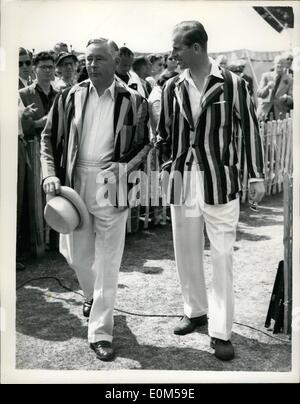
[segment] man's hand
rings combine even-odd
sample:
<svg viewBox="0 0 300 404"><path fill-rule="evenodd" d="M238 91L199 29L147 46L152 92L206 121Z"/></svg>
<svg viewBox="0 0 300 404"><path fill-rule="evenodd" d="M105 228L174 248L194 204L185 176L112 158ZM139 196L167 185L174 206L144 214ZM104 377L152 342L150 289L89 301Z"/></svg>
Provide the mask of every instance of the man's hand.
<svg viewBox="0 0 300 404"><path fill-rule="evenodd" d="M249 198L251 201L259 203L263 198L265 193L265 189L264 182L262 181L253 181L255 182L250 182L249 187Z"/></svg>
<svg viewBox="0 0 300 404"><path fill-rule="evenodd" d="M53 196L59 194L60 194L60 188L61 186L59 178L55 176L50 176L45 179L43 183L43 189L46 194L52 194Z"/></svg>
<svg viewBox="0 0 300 404"><path fill-rule="evenodd" d="M47 120L47 115L43 116L43 117L39 119L34 121L34 124L36 128L44 128L46 124Z"/></svg>
<svg viewBox="0 0 300 404"><path fill-rule="evenodd" d="M22 116L24 119L28 119L32 117L32 116L38 109L37 107L36 109L35 103L33 103L29 105L24 108L22 112Z"/></svg>

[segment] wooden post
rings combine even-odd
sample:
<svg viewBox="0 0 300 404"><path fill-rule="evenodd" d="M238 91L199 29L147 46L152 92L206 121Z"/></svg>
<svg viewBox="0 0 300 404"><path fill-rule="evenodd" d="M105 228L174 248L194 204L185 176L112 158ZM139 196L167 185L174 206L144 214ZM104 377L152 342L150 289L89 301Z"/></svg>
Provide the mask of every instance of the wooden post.
<svg viewBox="0 0 300 404"><path fill-rule="evenodd" d="M282 138L281 145L280 168L281 172L280 176L281 182L280 187L280 191L284 190L283 189L283 181L285 170L285 155L286 151L287 135L287 121L285 118L282 123Z"/></svg>
<svg viewBox="0 0 300 404"><path fill-rule="evenodd" d="M269 178L267 191L267 195L270 195L271 193L272 185L274 177L274 156L275 146L276 126L276 121L272 121L271 123L270 138L270 148L269 153L270 151L269 164Z"/></svg>
<svg viewBox="0 0 300 404"><path fill-rule="evenodd" d="M289 334L291 333L291 323L292 301L292 227L293 220L292 209L292 180L287 172L284 176L284 235L283 239L284 249L284 320L283 329L284 333Z"/></svg>
<svg viewBox="0 0 300 404"><path fill-rule="evenodd" d="M274 159L275 161L273 185L272 186L272 194L276 194L279 190L279 175L280 161L281 143L280 139L281 133L282 120L277 120L276 125L275 137L274 144Z"/></svg>
<svg viewBox="0 0 300 404"><path fill-rule="evenodd" d="M288 118L287 122L288 126L288 136L287 151L286 162L287 172L291 173L292 171L292 128L293 125L292 118Z"/></svg>
<svg viewBox="0 0 300 404"><path fill-rule="evenodd" d="M265 168L265 183L266 193L268 188L269 182L269 173L270 169L269 164L270 147L271 135L271 122L267 121L265 125L265 147L264 154L265 162L264 160Z"/></svg>

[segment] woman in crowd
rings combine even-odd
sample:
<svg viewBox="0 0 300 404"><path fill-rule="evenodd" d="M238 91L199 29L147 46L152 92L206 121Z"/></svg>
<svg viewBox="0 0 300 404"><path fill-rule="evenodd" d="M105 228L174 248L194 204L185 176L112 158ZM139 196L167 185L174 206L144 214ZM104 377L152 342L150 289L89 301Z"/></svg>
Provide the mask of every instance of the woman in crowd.
<svg viewBox="0 0 300 404"><path fill-rule="evenodd" d="M162 56L160 55L154 54L149 56L149 60L152 66L151 72L151 76L147 77L146 79L151 85L152 89L153 89L159 77L162 73L164 69L164 60Z"/></svg>

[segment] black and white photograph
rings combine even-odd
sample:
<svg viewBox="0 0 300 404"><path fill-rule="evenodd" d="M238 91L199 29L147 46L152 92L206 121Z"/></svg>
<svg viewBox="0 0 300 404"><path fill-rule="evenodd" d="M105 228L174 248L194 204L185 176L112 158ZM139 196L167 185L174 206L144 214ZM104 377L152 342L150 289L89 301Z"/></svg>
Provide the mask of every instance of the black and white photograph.
<svg viewBox="0 0 300 404"><path fill-rule="evenodd" d="M299 383L300 329L300 191L299 138L300 48L300 3L295 1L107 0L68 1L40 0L2 0L1 5L0 67L1 96L0 181L1 232L0 237L1 279L1 384L76 384L97 383L109 386L104 397L137 399L141 391L133 388L135 383L175 384L234 383ZM199 391L158 389L149 389L147 399L199 398ZM123 383L133 384L125 396L112 386Z"/></svg>

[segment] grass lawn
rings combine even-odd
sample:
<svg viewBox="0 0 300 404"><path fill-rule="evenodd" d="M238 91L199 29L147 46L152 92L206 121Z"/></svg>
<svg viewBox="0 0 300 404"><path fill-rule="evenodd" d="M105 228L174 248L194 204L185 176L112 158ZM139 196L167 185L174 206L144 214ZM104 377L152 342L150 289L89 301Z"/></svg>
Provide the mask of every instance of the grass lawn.
<svg viewBox="0 0 300 404"><path fill-rule="evenodd" d="M107 363L97 360L87 341L87 323L82 314L82 299L75 275L58 253L52 252L39 260L29 262L25 271L17 273L17 286L35 277L56 277L73 292L66 290L54 279L42 279L31 281L17 291L17 313L16 330L17 334L16 369L91 370L127 370L132 369L214 371L258 371L287 372L291 370L291 345L286 335L276 334L284 342L271 338L273 333L264 326L279 259L283 259L283 219L282 194L265 198L258 212L252 212L246 205L242 206L234 257L234 278L236 302L236 310L232 341L236 349L236 359L225 364L214 358L205 326L186 336L175 336L172 330L182 313L182 300L175 265L170 222L164 227L151 227L147 230L128 235L120 274L116 307L114 340L117 356L115 361ZM205 247L205 264L208 289L211 281L211 272L209 242ZM235 323L248 325L264 332L259 331Z"/></svg>

